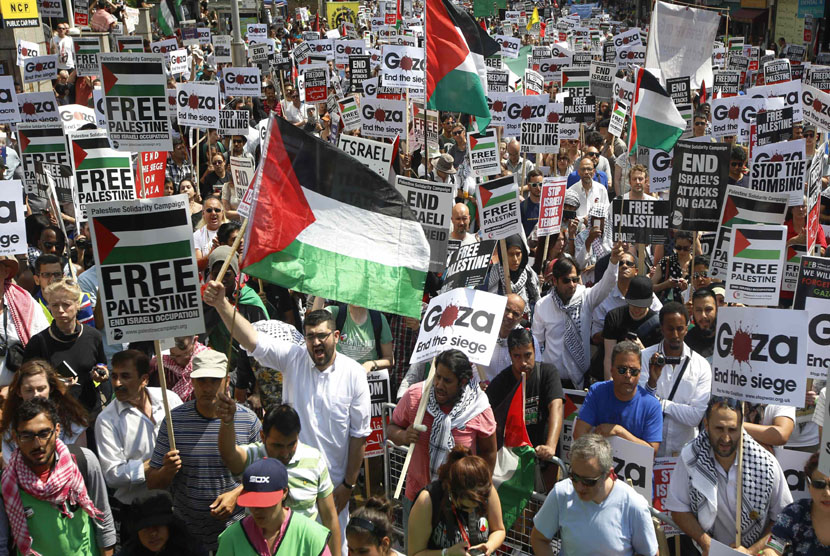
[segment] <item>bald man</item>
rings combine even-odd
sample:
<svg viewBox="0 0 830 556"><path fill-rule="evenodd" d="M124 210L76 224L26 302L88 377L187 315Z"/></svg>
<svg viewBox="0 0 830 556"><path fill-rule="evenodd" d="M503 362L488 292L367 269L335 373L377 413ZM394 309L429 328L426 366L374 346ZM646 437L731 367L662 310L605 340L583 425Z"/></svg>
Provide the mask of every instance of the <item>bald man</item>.
<svg viewBox="0 0 830 556"><path fill-rule="evenodd" d="M483 371L486 378L489 381L493 380L502 370L511 365L511 361L507 346L507 338L511 331L521 326L520 323L525 312L526 305L523 299L517 294L512 293L507 296L507 300L502 321L500 327L495 348L489 364L487 365L477 365L477 367ZM538 350L536 354L537 358L542 358Z"/></svg>
<svg viewBox="0 0 830 556"><path fill-rule="evenodd" d="M451 216L451 228L450 239L460 241L462 245L477 242L478 240L477 236L468 232L470 224L470 215L468 207L462 203L458 203L453 206Z"/></svg>
<svg viewBox="0 0 830 556"><path fill-rule="evenodd" d="M521 146L518 140L514 139L507 145L508 160L505 163L506 168L516 177L517 183L520 181L520 171L523 176L521 183L527 183L527 176L529 172L535 168L534 164L520 155Z"/></svg>

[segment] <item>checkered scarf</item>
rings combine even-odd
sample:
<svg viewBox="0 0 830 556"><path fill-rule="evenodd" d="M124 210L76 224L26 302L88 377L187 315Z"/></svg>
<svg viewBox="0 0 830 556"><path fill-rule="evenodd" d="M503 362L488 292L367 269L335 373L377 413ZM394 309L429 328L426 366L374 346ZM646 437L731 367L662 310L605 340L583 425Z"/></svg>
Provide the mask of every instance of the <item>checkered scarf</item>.
<svg viewBox="0 0 830 556"><path fill-rule="evenodd" d="M169 389L176 393L183 402L190 401L193 397L193 388L191 378L193 357L208 348L197 340L194 340L193 352L186 366L183 367L178 364L173 356L168 354L162 356L164 367L168 383L173 382L172 386L168 385ZM152 363L155 365L155 358Z"/></svg>
<svg viewBox="0 0 830 556"><path fill-rule="evenodd" d="M69 450L61 440L56 439L56 464L45 483L25 463L19 449L14 451L0 481L4 505L7 513L13 537L20 553L27 556L40 556L32 548L32 539L29 533L26 517L18 487L35 498L55 505L61 513L71 519L73 515L68 506L72 505L81 506L91 518L99 518L101 511L96 508L89 497L82 475Z"/></svg>
<svg viewBox="0 0 830 556"><path fill-rule="evenodd" d="M584 372L588 370L589 361L586 358L585 351L581 334L581 311L584 298L583 292L580 292L578 288L567 305L562 300L555 289L550 294L558 309L566 315L565 324L564 344L568 352L573 358L580 371Z"/></svg>
<svg viewBox="0 0 830 556"><path fill-rule="evenodd" d="M742 491L741 522L743 546L750 546L759 540L766 524L774 479L774 461L772 455L746 433L743 432L744 452L742 466ZM697 437L681 451L681 458L689 470L689 481L690 509L696 516L702 528L710 534L717 514L718 486L718 471L715 466L719 465L715 459L711 447L708 432L704 429Z"/></svg>
<svg viewBox="0 0 830 556"><path fill-rule="evenodd" d="M439 468L445 461L447 456L456 444L452 434L453 429L464 430L468 422L475 417L490 408L489 400L479 386L477 381L470 380L463 388L459 399L447 415L442 411L435 397L434 386L430 387L428 397L427 412L434 417L429 438L429 457L430 473L433 480L437 478Z"/></svg>

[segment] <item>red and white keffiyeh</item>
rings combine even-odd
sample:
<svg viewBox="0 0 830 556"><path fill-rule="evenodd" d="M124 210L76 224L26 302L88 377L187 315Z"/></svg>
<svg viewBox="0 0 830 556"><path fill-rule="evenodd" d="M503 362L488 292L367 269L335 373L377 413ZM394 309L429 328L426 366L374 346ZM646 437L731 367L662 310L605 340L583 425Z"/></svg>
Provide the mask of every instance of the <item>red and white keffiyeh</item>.
<svg viewBox="0 0 830 556"><path fill-rule="evenodd" d="M3 471L1 480L3 500L13 536L19 551L24 555L41 556L32 548L32 539L29 532L21 497L18 488L22 488L25 492L38 499L53 504L65 515L71 518L73 514L69 510L67 504L78 505L92 518L98 518L101 513L94 505L89 496L81 473L69 450L61 440L56 439L56 464L44 483L29 467L24 461L19 449L14 451L7 466Z"/></svg>

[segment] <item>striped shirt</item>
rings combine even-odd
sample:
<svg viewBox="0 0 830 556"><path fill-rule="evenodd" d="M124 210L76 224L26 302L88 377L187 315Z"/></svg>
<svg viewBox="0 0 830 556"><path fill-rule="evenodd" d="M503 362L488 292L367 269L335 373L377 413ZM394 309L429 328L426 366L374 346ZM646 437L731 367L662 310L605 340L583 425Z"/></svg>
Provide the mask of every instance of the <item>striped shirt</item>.
<svg viewBox="0 0 830 556"><path fill-rule="evenodd" d="M302 443L298 442L296 450L287 467L289 482L289 499L288 506L293 510L313 520L317 519L318 510L316 502L318 498L324 498L333 492L333 487L325 460L317 449ZM242 447L247 452L245 467L260 459L268 457L263 442L256 442Z"/></svg>
<svg viewBox="0 0 830 556"><path fill-rule="evenodd" d="M184 403L171 411L176 445L182 461L182 467L175 476L170 486L175 513L183 519L190 533L200 540L207 550L217 550L218 536L227 527L244 516L244 508L238 508L226 522L211 517L210 506L220 494L236 488L240 485L224 464L218 450L218 438L220 419L210 419L198 414L195 400ZM234 422L237 444L242 445L254 443L259 436L261 428L260 422L252 411L238 404ZM165 454L170 450L166 422L162 422L150 464L153 469L161 468Z"/></svg>

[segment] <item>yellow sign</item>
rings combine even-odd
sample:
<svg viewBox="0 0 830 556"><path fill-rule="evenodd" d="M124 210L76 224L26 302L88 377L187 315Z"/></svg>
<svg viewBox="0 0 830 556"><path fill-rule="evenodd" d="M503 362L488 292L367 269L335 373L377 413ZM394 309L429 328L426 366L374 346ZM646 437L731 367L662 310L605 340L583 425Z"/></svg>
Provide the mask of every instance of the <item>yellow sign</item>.
<svg viewBox="0 0 830 556"><path fill-rule="evenodd" d="M7 28L39 27L37 0L0 0L0 14L2 14L3 26Z"/></svg>
<svg viewBox="0 0 830 556"><path fill-rule="evenodd" d="M359 2L326 2L326 12L330 29L337 29L341 23L346 22L353 23L357 28L358 11L360 4Z"/></svg>

